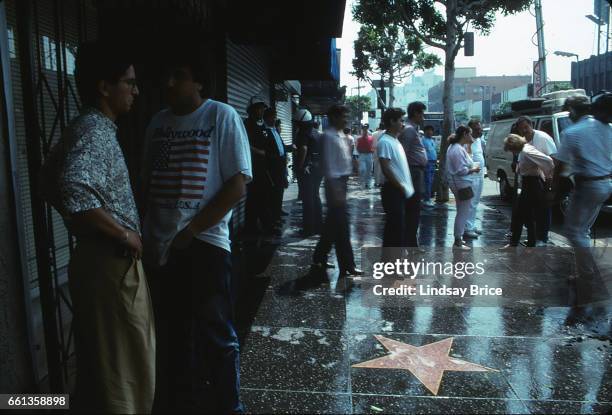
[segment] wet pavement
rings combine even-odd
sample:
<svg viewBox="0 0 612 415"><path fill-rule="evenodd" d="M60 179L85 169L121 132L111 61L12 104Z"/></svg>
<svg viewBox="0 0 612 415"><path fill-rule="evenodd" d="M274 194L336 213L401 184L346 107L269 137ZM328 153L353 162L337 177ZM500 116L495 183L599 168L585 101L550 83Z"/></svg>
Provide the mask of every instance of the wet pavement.
<svg viewBox="0 0 612 415"><path fill-rule="evenodd" d="M237 314L242 343L241 366L242 397L247 411L257 413L604 413L612 411L612 308L609 301L576 318L564 304L538 301L547 296L546 287L560 288L560 277L574 266L564 238L555 233L550 236L557 248L539 256L537 261L527 261L528 251L519 250L514 256L496 254L496 249L506 243L505 234L509 227L509 211L493 194L495 190L489 183L478 214L483 235L473 242L474 254L488 258L491 265L481 281L509 289L517 287L533 294L529 300L498 304L480 303L475 300L443 305L423 301L378 304L366 301L367 278L338 278L337 269L327 270L329 282L300 290L294 287L308 273L317 236L305 239L298 237L301 208L292 185L286 194L284 208L290 212L282 238L264 241L245 240L242 266L247 278L241 284ZM362 264L363 247L380 247L384 219L378 190L360 190L352 179L350 196L351 236L357 263ZM452 231L455 209L452 201L443 207L423 211L419 238L426 255L451 255Z"/></svg>

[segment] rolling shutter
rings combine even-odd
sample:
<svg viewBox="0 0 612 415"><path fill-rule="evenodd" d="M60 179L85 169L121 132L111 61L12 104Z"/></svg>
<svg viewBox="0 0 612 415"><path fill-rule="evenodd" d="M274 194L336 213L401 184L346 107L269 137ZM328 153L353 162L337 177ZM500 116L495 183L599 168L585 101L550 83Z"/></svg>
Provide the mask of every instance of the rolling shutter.
<svg viewBox="0 0 612 415"><path fill-rule="evenodd" d="M236 109L243 119L247 118L247 113L246 111L250 98L258 93L268 100L270 96L269 67L266 52L262 49L257 47L246 45L237 45L227 38L227 103ZM235 236L245 224L245 198L234 208L231 233Z"/></svg>

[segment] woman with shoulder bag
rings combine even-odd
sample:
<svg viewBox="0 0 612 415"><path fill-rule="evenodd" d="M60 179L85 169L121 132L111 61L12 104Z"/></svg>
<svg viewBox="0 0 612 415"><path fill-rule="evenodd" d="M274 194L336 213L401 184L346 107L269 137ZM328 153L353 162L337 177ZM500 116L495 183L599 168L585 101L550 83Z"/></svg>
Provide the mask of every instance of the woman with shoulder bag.
<svg viewBox="0 0 612 415"><path fill-rule="evenodd" d="M454 233L455 241L453 247L457 249L466 250L470 250L470 247L465 244L462 239L467 221L470 213L470 200L474 195L472 187L471 174L479 172L481 167L475 164L465 149L465 144L470 145L473 141L470 128L465 126L459 126L453 135L448 138L449 145L446 156L446 170L448 177L449 186L455 196L457 211L454 226Z"/></svg>

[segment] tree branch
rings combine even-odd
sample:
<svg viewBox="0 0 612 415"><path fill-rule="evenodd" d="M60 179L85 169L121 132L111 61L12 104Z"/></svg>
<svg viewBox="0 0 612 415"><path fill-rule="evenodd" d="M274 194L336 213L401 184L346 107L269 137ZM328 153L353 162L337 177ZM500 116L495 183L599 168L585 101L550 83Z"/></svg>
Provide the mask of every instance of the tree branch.
<svg viewBox="0 0 612 415"><path fill-rule="evenodd" d="M445 47L443 43L436 42L427 37L423 36L414 24L413 19L410 18L400 3L395 3L396 9L399 9L402 15L403 19L401 23L403 27L418 38L423 42L428 45L434 47L444 50Z"/></svg>

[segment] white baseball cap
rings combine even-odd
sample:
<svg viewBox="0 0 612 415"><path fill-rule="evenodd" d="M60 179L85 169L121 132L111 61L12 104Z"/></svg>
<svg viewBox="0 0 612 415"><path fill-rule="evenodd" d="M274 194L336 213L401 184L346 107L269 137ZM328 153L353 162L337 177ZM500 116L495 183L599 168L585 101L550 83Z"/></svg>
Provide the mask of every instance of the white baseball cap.
<svg viewBox="0 0 612 415"><path fill-rule="evenodd" d="M249 101L249 107L259 103L263 103L264 105L268 106L267 101L263 96L258 94L251 97Z"/></svg>

